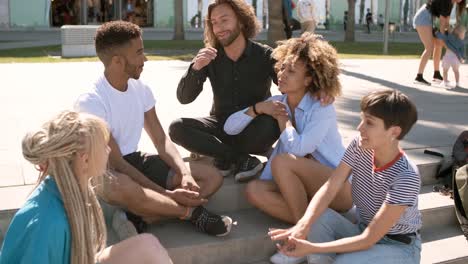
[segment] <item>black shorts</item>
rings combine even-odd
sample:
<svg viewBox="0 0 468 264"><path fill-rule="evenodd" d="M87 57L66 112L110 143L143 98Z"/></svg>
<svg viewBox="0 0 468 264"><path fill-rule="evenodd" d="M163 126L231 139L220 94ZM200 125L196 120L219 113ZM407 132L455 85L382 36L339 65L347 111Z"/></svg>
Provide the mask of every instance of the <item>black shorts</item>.
<svg viewBox="0 0 468 264"><path fill-rule="evenodd" d="M157 155L153 155L137 151L124 156L123 157L126 161L142 173L149 179L153 182L166 189L172 190L176 186L172 186L173 177L176 173Z"/></svg>

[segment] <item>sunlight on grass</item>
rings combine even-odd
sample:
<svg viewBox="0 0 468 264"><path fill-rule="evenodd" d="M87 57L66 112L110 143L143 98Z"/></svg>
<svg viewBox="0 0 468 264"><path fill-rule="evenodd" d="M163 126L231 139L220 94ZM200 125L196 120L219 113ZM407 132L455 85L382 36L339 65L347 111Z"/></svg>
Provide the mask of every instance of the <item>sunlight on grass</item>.
<svg viewBox="0 0 468 264"><path fill-rule="evenodd" d="M336 48L341 59L418 59L424 47L418 43L389 43L389 55L382 55L383 43L372 43L366 42L362 43L350 42L330 42ZM73 58L61 58L61 45L53 46L0 50L0 63L45 63L68 62L93 61L98 61L97 57ZM148 53L148 60L182 60L187 61L191 60L203 45L202 41L196 40L177 41L167 40L152 40L148 41L144 41L145 49Z"/></svg>

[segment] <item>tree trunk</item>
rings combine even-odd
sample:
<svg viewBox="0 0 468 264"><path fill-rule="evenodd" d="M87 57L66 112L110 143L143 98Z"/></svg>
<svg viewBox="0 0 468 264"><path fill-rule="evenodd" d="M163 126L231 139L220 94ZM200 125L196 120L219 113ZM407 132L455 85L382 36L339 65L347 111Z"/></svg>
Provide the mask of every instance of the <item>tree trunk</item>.
<svg viewBox="0 0 468 264"><path fill-rule="evenodd" d="M268 41L269 45L274 46L275 46L276 41L281 40L286 38L286 36L284 31L284 27L282 19L282 1L274 0L269 0L268 5L269 26L268 31Z"/></svg>
<svg viewBox="0 0 468 264"><path fill-rule="evenodd" d="M348 0L348 15L347 26L345 34L345 41L347 41L354 42L355 40L354 27L355 29L355 1L357 0Z"/></svg>
<svg viewBox="0 0 468 264"><path fill-rule="evenodd" d="M365 12L365 0L361 0L360 2L360 6L359 11L360 11L359 16L359 24L365 24L364 18Z"/></svg>
<svg viewBox="0 0 468 264"><path fill-rule="evenodd" d="M326 0L325 3L325 26L327 30L330 29L330 12L331 4L331 0Z"/></svg>
<svg viewBox="0 0 468 264"><path fill-rule="evenodd" d="M183 0L174 0L174 35L173 39L176 40L184 40L184 33L183 4Z"/></svg>

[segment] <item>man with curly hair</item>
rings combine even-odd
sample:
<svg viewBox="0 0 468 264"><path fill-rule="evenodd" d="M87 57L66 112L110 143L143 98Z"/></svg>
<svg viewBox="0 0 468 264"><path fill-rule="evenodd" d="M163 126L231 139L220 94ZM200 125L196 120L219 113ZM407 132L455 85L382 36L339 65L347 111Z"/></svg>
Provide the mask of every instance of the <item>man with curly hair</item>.
<svg viewBox="0 0 468 264"><path fill-rule="evenodd" d="M188 104L195 100L202 90L204 82L209 78L212 88L214 100L210 116L201 118L181 118L172 122L169 129L169 134L174 142L193 152L214 157L214 164L224 176L234 173L236 179L241 181L258 173L263 167L260 161L249 153L260 154L267 152L278 138L279 134L278 125L272 117L267 115L258 115L243 132L235 136L227 135L223 130L224 122L230 114L264 100L271 96L270 90L271 82L277 83L276 74L274 68L275 61L271 56L271 48L251 40L259 33L260 27L252 7L243 0L217 0L208 7L207 19L205 23L205 48L201 49L193 60L187 71L180 81L177 91L177 98L183 104Z"/></svg>

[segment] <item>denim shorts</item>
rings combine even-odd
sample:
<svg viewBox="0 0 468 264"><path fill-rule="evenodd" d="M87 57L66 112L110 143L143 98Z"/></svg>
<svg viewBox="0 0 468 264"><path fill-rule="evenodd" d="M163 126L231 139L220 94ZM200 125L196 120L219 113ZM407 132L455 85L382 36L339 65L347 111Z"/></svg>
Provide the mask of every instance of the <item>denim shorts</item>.
<svg viewBox="0 0 468 264"><path fill-rule="evenodd" d="M428 9L426 8L426 4L424 4L417 12L414 17L413 20L413 27L415 28L418 26L432 26L432 16Z"/></svg>

